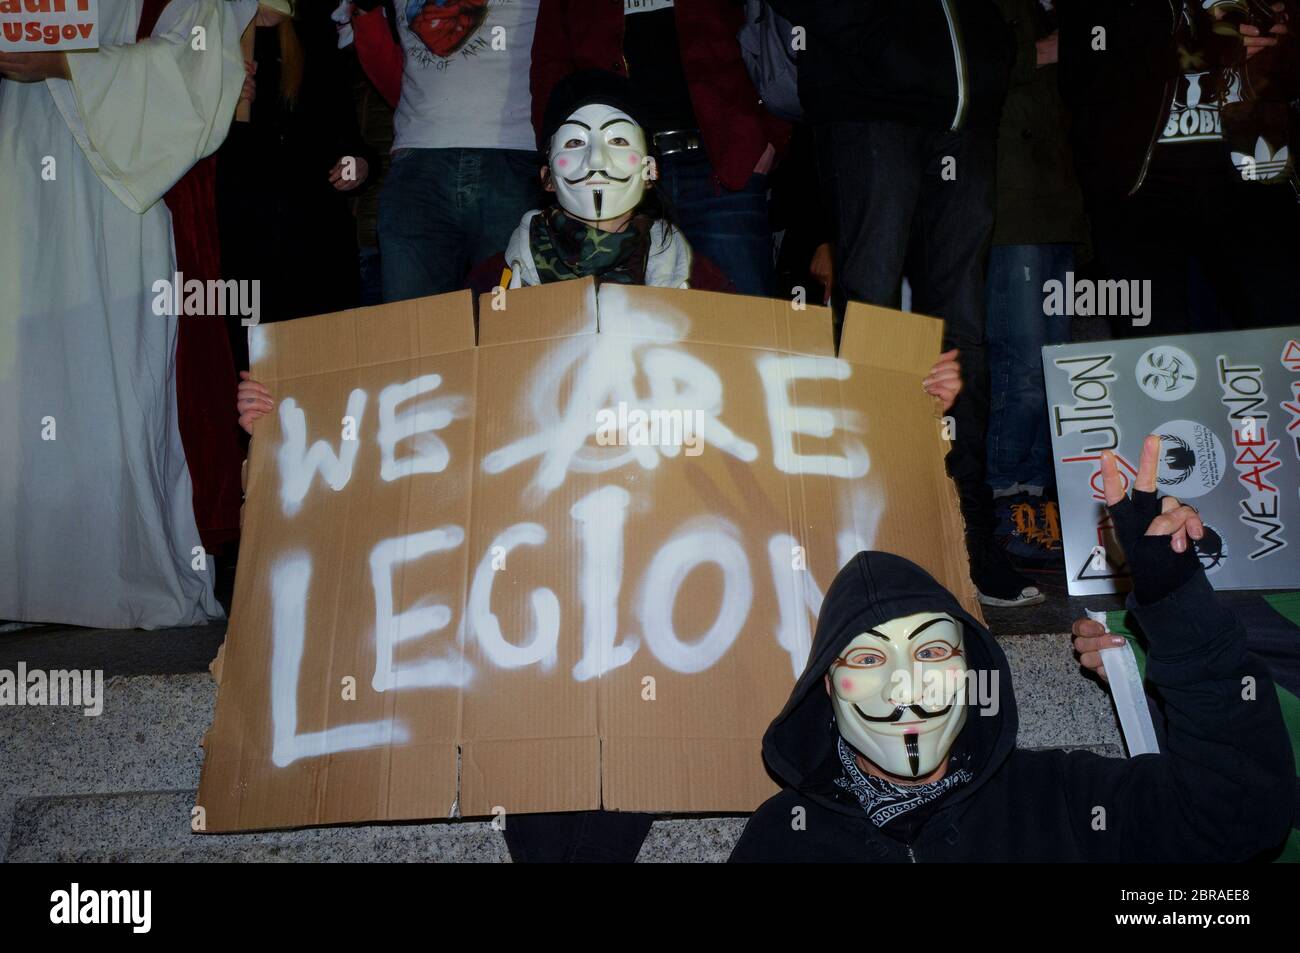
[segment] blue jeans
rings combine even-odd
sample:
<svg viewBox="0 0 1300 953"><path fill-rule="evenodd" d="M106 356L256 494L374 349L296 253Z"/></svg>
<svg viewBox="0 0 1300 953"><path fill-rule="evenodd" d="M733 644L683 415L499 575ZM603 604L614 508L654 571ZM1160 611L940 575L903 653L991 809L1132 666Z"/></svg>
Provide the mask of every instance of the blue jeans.
<svg viewBox="0 0 1300 953"><path fill-rule="evenodd" d="M363 307L383 304L381 259L378 248L367 246L359 249L360 291L359 305Z"/></svg>
<svg viewBox="0 0 1300 953"><path fill-rule="evenodd" d="M1042 244L1038 245L995 245L991 250L985 291L987 311L986 330L991 399L987 441L987 482L994 491L1006 489L1016 484L1045 487L1054 485L1052 458L1041 349L1045 345L1070 341L1070 316L1047 316L1044 312L1044 283L1049 280L1065 280L1065 273L1074 269L1075 255L1073 244Z"/></svg>
<svg viewBox="0 0 1300 953"><path fill-rule="evenodd" d="M774 276L773 247L768 215L767 175L753 174L743 190L731 191L714 180L714 168L702 149L664 156L659 160L660 179L656 186L668 200L692 249L718 266L743 295L770 296Z"/></svg>
<svg viewBox="0 0 1300 953"><path fill-rule="evenodd" d="M384 302L388 303L463 289L469 268L505 250L508 239L526 212L543 204L538 172L542 163L537 153L519 150L453 148L449 149L403 149L395 152L380 195L378 225Z"/></svg>

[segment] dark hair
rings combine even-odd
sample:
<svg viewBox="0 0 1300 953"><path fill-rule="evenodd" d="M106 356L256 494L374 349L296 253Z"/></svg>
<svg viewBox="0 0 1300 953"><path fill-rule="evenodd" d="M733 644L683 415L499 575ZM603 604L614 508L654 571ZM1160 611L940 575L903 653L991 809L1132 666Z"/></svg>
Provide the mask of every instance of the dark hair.
<svg viewBox="0 0 1300 953"><path fill-rule="evenodd" d="M642 130L646 131L643 104L628 77L605 70L589 69L569 74L558 82L550 94L539 134L538 146L550 169L549 149L552 137L568 117L584 105L599 104L616 108L627 114ZM649 187L634 210L634 214L647 215L666 224L665 241L680 227L675 209L659 188ZM647 131L647 153L658 163L660 159L651 136Z"/></svg>
<svg viewBox="0 0 1300 953"><path fill-rule="evenodd" d="M641 201L634 210L634 214L643 214L665 223L664 248L674 231L681 231L678 216L675 208L662 189L656 183L646 189ZM648 141L647 151L659 164L659 157L652 141Z"/></svg>
<svg viewBox="0 0 1300 953"><path fill-rule="evenodd" d="M547 102L538 134L538 147L543 154L548 153L551 139L566 119L583 106L597 103L619 109L644 129L644 110L640 99L630 81L622 75L599 69L589 69L569 74L559 81L552 90Z"/></svg>

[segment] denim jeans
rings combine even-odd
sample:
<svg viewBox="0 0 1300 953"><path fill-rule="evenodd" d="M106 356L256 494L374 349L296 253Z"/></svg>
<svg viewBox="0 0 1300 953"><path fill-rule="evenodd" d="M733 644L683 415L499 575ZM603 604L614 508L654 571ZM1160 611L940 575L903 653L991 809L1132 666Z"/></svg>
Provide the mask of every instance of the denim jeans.
<svg viewBox="0 0 1300 953"><path fill-rule="evenodd" d="M470 268L504 250L509 238L526 212L543 204L538 172L542 163L537 153L517 150L455 148L451 149L403 149L395 152L380 195L378 227L384 301L393 302L462 289Z"/></svg>
<svg viewBox="0 0 1300 953"><path fill-rule="evenodd" d="M359 305L363 307L379 305L383 303L381 258L377 247L362 247L359 251L360 291Z"/></svg>
<svg viewBox="0 0 1300 953"><path fill-rule="evenodd" d="M985 270L995 211L996 144L992 133L972 130L953 132L882 120L832 122L815 128L820 179L829 194L837 231L835 305L839 312L847 300L899 308L902 278L907 275L912 291L912 310L944 320L943 348L959 348L964 389L950 412L954 420L953 447L947 458L948 471L957 487L969 534L990 537L995 524L991 493L985 481L988 378L985 360L984 293Z"/></svg>
<svg viewBox="0 0 1300 953"><path fill-rule="evenodd" d="M1075 258L1074 244L1068 244L1001 245L991 248L986 286L988 358L991 392L987 447L987 481L994 491L1007 489L1017 484L1044 487L1055 484L1041 352L1043 345L1064 343L1070 340L1070 316L1045 316L1043 284L1050 279L1064 281L1066 272L1073 270Z"/></svg>
<svg viewBox="0 0 1300 953"><path fill-rule="evenodd" d="M702 149L663 156L659 161L660 179L657 185L670 204L692 249L718 266L742 294L764 296L771 295L774 271L772 238L768 215L767 175L753 174L743 190L731 191L715 181L713 166Z"/></svg>

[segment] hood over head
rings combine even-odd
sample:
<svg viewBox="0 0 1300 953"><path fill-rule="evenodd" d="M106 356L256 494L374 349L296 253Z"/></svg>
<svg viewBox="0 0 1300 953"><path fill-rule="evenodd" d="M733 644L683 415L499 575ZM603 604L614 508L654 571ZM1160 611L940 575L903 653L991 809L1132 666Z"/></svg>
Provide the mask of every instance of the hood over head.
<svg viewBox="0 0 1300 953"><path fill-rule="evenodd" d="M839 731L823 678L847 645L866 630L898 618L924 612L946 613L961 624L968 668L977 675L972 685L988 691L993 698L969 697L963 743L970 752L975 781L954 792L954 800L967 798L1013 750L1017 731L1016 709L1007 660L986 627L962 608L955 597L919 566L898 555L864 550L843 567L828 590L822 605L808 662L786 704L763 736L763 752L768 768L784 786L794 788L844 813L859 814L861 806L833 783L842 771L836 750Z"/></svg>

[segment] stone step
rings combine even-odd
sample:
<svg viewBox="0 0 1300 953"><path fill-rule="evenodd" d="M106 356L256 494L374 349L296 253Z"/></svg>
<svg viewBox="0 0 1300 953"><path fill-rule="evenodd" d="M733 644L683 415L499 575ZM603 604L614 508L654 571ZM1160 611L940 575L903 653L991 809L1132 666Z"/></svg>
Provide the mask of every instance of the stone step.
<svg viewBox="0 0 1300 953"><path fill-rule="evenodd" d="M215 700L215 685L210 675L199 674L116 677L104 681L103 714L87 718L80 709L61 707L0 707L0 856L4 856L17 800L30 797L146 791L172 791L197 787L202 755L201 739L210 721Z"/></svg>
<svg viewBox="0 0 1300 953"><path fill-rule="evenodd" d="M505 856L501 835L482 821L381 825L242 835L191 835L188 824L203 753L199 743L210 722L216 687L207 673L118 677L106 681L103 714L87 718L76 708L0 707L0 856L9 859L331 859L499 860ZM1080 674L1066 635L1015 635L1000 640L1011 664L1020 714L1020 746L1032 748L1083 747L1116 757L1124 751L1106 690ZM724 860L744 822L739 818L682 818L658 822L641 855L644 860Z"/></svg>
<svg viewBox="0 0 1300 953"><path fill-rule="evenodd" d="M24 798L17 803L8 857L9 862L75 862L79 863L164 862L504 862L510 860L502 833L482 819L427 823L362 825L290 831L224 835L197 835L190 833L188 821L196 790ZM638 858L644 862L720 862L726 860L745 823L744 817L672 818L656 822Z"/></svg>
<svg viewBox="0 0 1300 953"><path fill-rule="evenodd" d="M14 862L56 861L61 862L335 862L358 861L431 862L505 861L509 859L503 836L484 820L415 824L364 825L246 834L198 835L191 833L189 821L197 790L188 790L23 798L16 805L7 861Z"/></svg>

